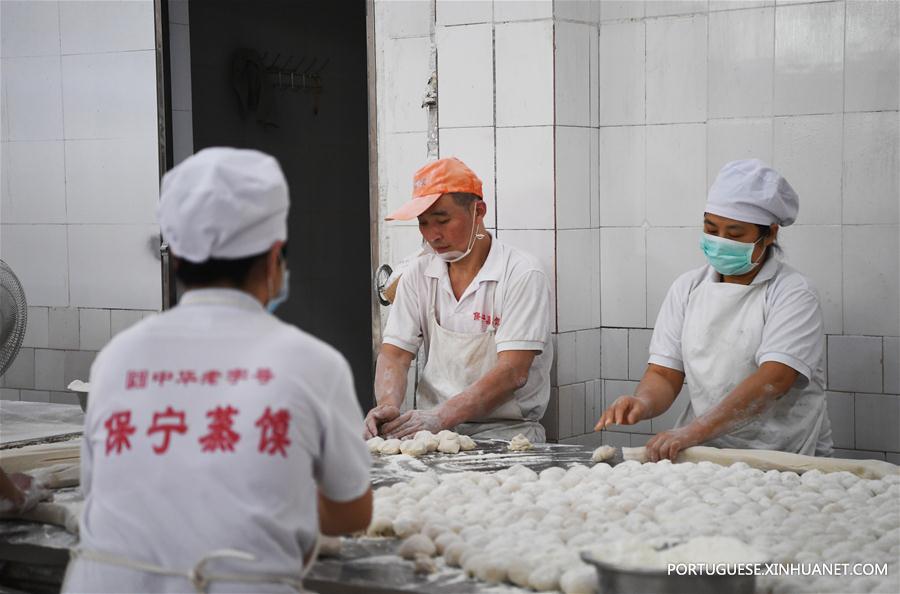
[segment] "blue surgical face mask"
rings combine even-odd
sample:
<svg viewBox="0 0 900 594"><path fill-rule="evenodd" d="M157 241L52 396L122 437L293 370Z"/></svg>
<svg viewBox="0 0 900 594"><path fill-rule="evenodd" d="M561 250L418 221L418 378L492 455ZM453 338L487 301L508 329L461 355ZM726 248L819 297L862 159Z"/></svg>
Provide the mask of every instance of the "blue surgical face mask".
<svg viewBox="0 0 900 594"><path fill-rule="evenodd" d="M270 313L274 313L277 308L285 302L286 302L289 296L289 271L285 265L283 265L283 276L281 288L275 296L267 302L266 307Z"/></svg>
<svg viewBox="0 0 900 594"><path fill-rule="evenodd" d="M762 237L752 244L728 239L704 233L701 239L700 245L709 263L716 271L725 276L737 276L748 273L760 263L752 261L752 253L757 243L763 239Z"/></svg>

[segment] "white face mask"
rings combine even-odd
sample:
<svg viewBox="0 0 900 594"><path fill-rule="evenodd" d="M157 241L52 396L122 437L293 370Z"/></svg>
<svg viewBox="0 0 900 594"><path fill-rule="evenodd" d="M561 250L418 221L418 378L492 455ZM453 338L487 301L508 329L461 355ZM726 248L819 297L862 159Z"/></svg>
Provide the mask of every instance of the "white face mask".
<svg viewBox="0 0 900 594"><path fill-rule="evenodd" d="M482 239L486 236L480 233L476 234L477 219L476 215L477 211L477 205L473 205L473 222L472 229L468 243L467 249L463 252L458 250L451 250L441 253L436 252L426 241L428 249L448 264L458 262L468 256L471 252L477 239Z"/></svg>

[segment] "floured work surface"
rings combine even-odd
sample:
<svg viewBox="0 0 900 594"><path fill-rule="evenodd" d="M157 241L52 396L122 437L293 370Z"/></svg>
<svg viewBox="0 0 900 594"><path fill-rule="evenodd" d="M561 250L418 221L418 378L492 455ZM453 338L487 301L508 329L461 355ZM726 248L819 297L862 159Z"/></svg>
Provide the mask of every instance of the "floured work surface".
<svg viewBox="0 0 900 594"><path fill-rule="evenodd" d="M435 573L421 575L414 572L414 562L401 559L397 554L400 544L400 539L363 537L359 538L344 538L340 557L321 559L313 566L305 581L307 587L320 592L364 593L417 592L431 594L520 594L531 591L506 584L491 585L467 577L461 569L449 567L438 557ZM573 463L590 464L591 450L575 445L549 444L535 444L533 449L522 452L512 452L507 449L509 442L497 440L476 440L477 449L456 454L431 453L416 458L403 455L373 457L372 481L374 487L409 481L429 471L444 474L473 471L490 472L520 464L538 472L552 466L566 467Z"/></svg>
<svg viewBox="0 0 900 594"><path fill-rule="evenodd" d="M0 449L16 448L31 444L65 440L80 436L83 430L84 414L78 405L8 401L0 401Z"/></svg>
<svg viewBox="0 0 900 594"><path fill-rule="evenodd" d="M68 562L70 549L78 544L78 536L69 532L60 526L15 520L2 520L0 524L0 561L9 562L9 567L14 569L17 583L30 591L29 586L55 584L57 580L61 581L64 570ZM80 502L82 498L80 491L77 487L56 490L53 497L57 503Z"/></svg>
<svg viewBox="0 0 900 594"><path fill-rule="evenodd" d="M400 543L397 539L371 538L345 539L340 557L319 560L307 577L307 585L314 590L325 592L363 592L375 594L381 592L426 592L430 594L520 594L527 591L508 585L489 585L467 578L460 569L447 567L441 560L433 574L415 575L413 563L395 555ZM401 455L373 459L372 480L375 487L413 479L426 471L449 473L472 471L491 471L521 464L539 471L550 466L566 466L572 463L588 463L592 452L579 446L536 444L534 449L526 452L508 452L506 441L478 441L476 450L453 455L434 453L417 458ZM0 559L38 565L65 565L68 559L68 550L77 544L78 538L61 527L20 521L2 521L0 525ZM78 501L81 496L77 488L55 491L56 501Z"/></svg>
<svg viewBox="0 0 900 594"><path fill-rule="evenodd" d="M319 559L304 581L306 587L318 592L328 592L380 594L395 592L412 592L432 594L520 594L531 591L506 584L491 585L468 578L462 570L446 566L438 557L435 572L430 574L415 574L413 562L402 559L396 554L401 541L391 538L344 538L340 558Z"/></svg>
<svg viewBox="0 0 900 594"><path fill-rule="evenodd" d="M432 471L439 474L472 471L487 472L499 470L520 464L538 472L552 466L566 466L573 463L591 464L591 451L579 445L549 444L534 444L533 449L522 452L512 452L507 450L508 442L499 440L476 440L477 446L475 450L453 454L431 453L416 458L404 455L382 456L374 456L371 475L373 487L389 485L398 482L411 480L425 472Z"/></svg>

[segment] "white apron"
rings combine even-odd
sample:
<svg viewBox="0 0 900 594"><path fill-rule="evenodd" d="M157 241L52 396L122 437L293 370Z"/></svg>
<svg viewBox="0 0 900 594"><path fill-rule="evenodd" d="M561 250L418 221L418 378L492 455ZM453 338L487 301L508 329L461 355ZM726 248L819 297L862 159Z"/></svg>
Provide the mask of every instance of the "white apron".
<svg viewBox="0 0 900 594"><path fill-rule="evenodd" d="M429 342L427 362L418 381L416 408L429 409L438 406L463 391L489 372L495 365L498 359L494 326L489 326L487 332L473 333L461 333L445 329L437 322L436 306L438 279L432 281L430 305L428 314ZM522 432L532 443L545 442L544 427L538 422L526 420L516 399L512 398L483 418L460 424L454 428L457 432L484 439L495 438L508 440ZM489 319L494 320L496 295L491 297L492 309Z"/></svg>
<svg viewBox="0 0 900 594"><path fill-rule="evenodd" d="M252 591L251 585L261 586L267 584L277 584L287 586L299 594L307 593L303 586L303 578L317 560L320 542L317 537L312 553L299 572L294 575L278 574L252 571L252 565L248 565L248 570L240 573L211 571L206 568L207 564L224 559L244 561L251 563L257 558L249 553L233 549L224 549L209 552L190 569L177 569L164 567L151 563L134 559L121 555L78 547L71 550L71 557L61 591L66 591L66 581L76 562L90 561L147 573L160 576L184 578L196 593L201 594L207 593L214 582L222 582L248 585L248 591Z"/></svg>
<svg viewBox="0 0 900 594"><path fill-rule="evenodd" d="M716 405L747 377L757 371L756 355L761 343L765 319L765 303L767 282L748 285L707 281L702 283L691 292L686 309L682 334L682 350L686 379L690 394L690 402L677 424L678 428L684 426ZM828 432L824 392L811 380L805 388L792 387L758 418L739 428L704 444L722 448L765 449L810 455L815 455L821 431Z"/></svg>

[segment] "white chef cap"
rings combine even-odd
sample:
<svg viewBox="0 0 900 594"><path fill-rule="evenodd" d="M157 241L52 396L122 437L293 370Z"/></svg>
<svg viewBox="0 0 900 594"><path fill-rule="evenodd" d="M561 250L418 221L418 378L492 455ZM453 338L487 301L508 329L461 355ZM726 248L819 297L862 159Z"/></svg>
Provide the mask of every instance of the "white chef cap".
<svg viewBox="0 0 900 594"><path fill-rule="evenodd" d="M721 170L709 191L705 212L745 222L763 225L778 224L782 226L789 226L795 221L799 208L799 198L789 183L776 171L757 159L730 161Z"/></svg>
<svg viewBox="0 0 900 594"><path fill-rule="evenodd" d="M164 240L169 243L175 255L194 263L200 263L212 258L235 259L263 253L275 242L287 238L287 215L289 204L287 183L276 159L259 151L221 147L206 148L188 158L167 173L163 178L157 215Z"/></svg>

